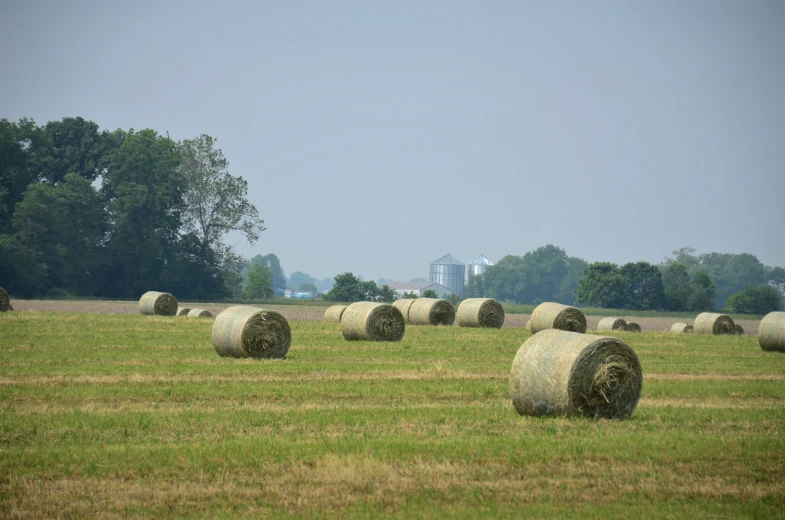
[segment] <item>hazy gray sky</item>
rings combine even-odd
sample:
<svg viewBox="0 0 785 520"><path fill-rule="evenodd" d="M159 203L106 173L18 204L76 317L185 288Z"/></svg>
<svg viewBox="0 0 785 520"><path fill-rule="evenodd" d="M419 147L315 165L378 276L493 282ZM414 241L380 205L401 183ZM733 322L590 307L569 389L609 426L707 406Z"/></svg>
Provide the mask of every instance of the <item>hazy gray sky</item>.
<svg viewBox="0 0 785 520"><path fill-rule="evenodd" d="M691 245L698 252L753 253L765 264L785 266L785 1L442 1L147 1L113 2L0 0L0 117L14 120L29 116L39 123L79 115L107 129L151 128L179 140L205 133L217 138L234 174L249 180L249 199L257 206L268 228L254 247L232 236L242 255L276 253L287 275L298 269L320 279L350 270L369 279L427 277L430 262L449 252L467 264L482 254L493 261L552 243L588 261L660 261L674 249Z"/></svg>

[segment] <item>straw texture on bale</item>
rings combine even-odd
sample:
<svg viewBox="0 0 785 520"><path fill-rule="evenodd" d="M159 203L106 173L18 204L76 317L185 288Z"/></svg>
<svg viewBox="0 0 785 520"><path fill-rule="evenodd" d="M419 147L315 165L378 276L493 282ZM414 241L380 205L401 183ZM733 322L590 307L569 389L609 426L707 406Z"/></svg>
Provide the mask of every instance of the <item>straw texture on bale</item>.
<svg viewBox="0 0 785 520"><path fill-rule="evenodd" d="M407 324L416 325L451 325L454 323L456 314L455 309L451 303L443 299L427 298L419 298L414 300L414 303L409 307Z"/></svg>
<svg viewBox="0 0 785 520"><path fill-rule="evenodd" d="M10 298L7 292L0 286L0 312L6 312L13 309L10 303Z"/></svg>
<svg viewBox="0 0 785 520"><path fill-rule="evenodd" d="M627 332L635 332L640 333L642 329L641 330L641 326L637 323L633 322L628 322L624 329Z"/></svg>
<svg viewBox="0 0 785 520"><path fill-rule="evenodd" d="M195 318L206 317L212 317L212 313L210 311L202 309L195 308L191 310L187 313L187 317Z"/></svg>
<svg viewBox="0 0 785 520"><path fill-rule="evenodd" d="M735 324L735 334L738 335L744 335L745 333L745 332L742 326L738 324Z"/></svg>
<svg viewBox="0 0 785 520"><path fill-rule="evenodd" d="M332 305L326 309L325 313L323 317L323 321L328 322L340 322L342 316L344 312L348 305Z"/></svg>
<svg viewBox="0 0 785 520"><path fill-rule="evenodd" d="M406 298L402 299L398 299L391 304L398 309L402 314L404 318L405 323L409 323L409 312L411 307L417 299L413 298Z"/></svg>
<svg viewBox="0 0 785 520"><path fill-rule="evenodd" d="M291 331L287 320L279 312L248 306L230 306L218 314L212 326L212 340L214 348L219 355L240 358L246 357L259 358L284 358L291 346Z"/></svg>
<svg viewBox="0 0 785 520"><path fill-rule="evenodd" d="M682 322L677 322L672 325L670 331L674 333L693 333L693 326Z"/></svg>
<svg viewBox="0 0 785 520"><path fill-rule="evenodd" d="M725 334L734 335L736 332L734 320L725 314L711 313L700 313L694 321L694 332L702 334L712 334L716 335Z"/></svg>
<svg viewBox="0 0 785 520"><path fill-rule="evenodd" d="M585 333L587 328L587 321L585 316L582 311L574 307L552 302L546 302L539 305L533 310L530 322L532 334L548 329L556 329L574 332Z"/></svg>
<svg viewBox="0 0 785 520"><path fill-rule="evenodd" d="M607 317L600 320L597 327L597 331L605 332L619 330L624 330L627 324L626 320L619 318L611 317Z"/></svg>
<svg viewBox="0 0 785 520"><path fill-rule="evenodd" d="M469 298L462 301L459 306L456 313L456 321L459 326L466 327L501 328L504 322L505 316L504 310L501 304L494 299L488 298Z"/></svg>
<svg viewBox="0 0 785 520"><path fill-rule="evenodd" d="M178 305L177 300L169 293L153 291L148 291L140 297L139 304L140 313L144 315L150 315L173 316L177 313Z"/></svg>
<svg viewBox="0 0 785 520"><path fill-rule="evenodd" d="M341 319L341 328L343 337L347 340L394 341L401 341L405 331L405 320L400 310L390 304L371 302L357 302L348 306Z"/></svg>
<svg viewBox="0 0 785 520"><path fill-rule="evenodd" d="M191 309L189 308L184 308L178 307L177 314L175 315L180 316L187 316Z"/></svg>
<svg viewBox="0 0 785 520"><path fill-rule="evenodd" d="M533 335L520 347L512 363L509 381L509 390L514 405L519 414L533 416L549 415L582 416L592 418L623 419L631 416L640 398L642 386L642 372L640 362L634 351L624 342L617 338L589 335L552 329L548 329Z"/></svg>
<svg viewBox="0 0 785 520"><path fill-rule="evenodd" d="M758 335L759 343L763 350L785 352L785 312L771 312L764 317L760 323L758 330Z"/></svg>

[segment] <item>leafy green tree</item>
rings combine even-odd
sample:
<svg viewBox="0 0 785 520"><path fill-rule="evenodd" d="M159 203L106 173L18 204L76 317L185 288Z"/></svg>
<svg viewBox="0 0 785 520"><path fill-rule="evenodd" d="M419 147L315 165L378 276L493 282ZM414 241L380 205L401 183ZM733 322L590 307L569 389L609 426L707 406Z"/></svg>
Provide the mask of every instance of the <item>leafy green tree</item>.
<svg viewBox="0 0 785 520"><path fill-rule="evenodd" d="M58 121L48 122L43 129L46 139L47 155L42 158L43 167L40 172L39 180L54 184L65 178L66 174L72 173L92 182L105 173L110 164L112 153L119 143L112 138L112 134L107 131L100 131L97 124L79 117L68 117Z"/></svg>
<svg viewBox="0 0 785 520"><path fill-rule="evenodd" d="M414 292L404 292L403 298L406 299L417 299L418 297L418 295Z"/></svg>
<svg viewBox="0 0 785 520"><path fill-rule="evenodd" d="M638 310L651 310L661 308L664 304L664 292L661 272L657 267L647 262L641 261L634 263L628 263L620 268L620 272L625 279L626 284L626 308Z"/></svg>
<svg viewBox="0 0 785 520"><path fill-rule="evenodd" d="M203 134L193 140L185 140L179 145L180 159L178 170L185 182L185 189L183 193L183 211L184 229L198 237L200 245L199 264L201 273L198 289L198 296L202 297L204 293L204 281L209 269L207 262L209 251L213 251L213 256L222 260L225 256L233 254L231 247L223 242L223 236L232 231L239 231L252 245L265 229L263 220L259 218L257 208L247 200L247 183L243 178L231 175L228 170L228 162L221 150L215 147L215 139L207 135Z"/></svg>
<svg viewBox="0 0 785 520"><path fill-rule="evenodd" d="M365 288L360 280L351 272L347 272L335 276L335 282L331 290L324 295L324 299L329 301L344 302L353 302L365 300Z"/></svg>
<svg viewBox="0 0 785 520"><path fill-rule="evenodd" d="M426 290L422 292L421 296L425 298L438 298L438 295L435 290L431 289L426 289Z"/></svg>
<svg viewBox="0 0 785 520"><path fill-rule="evenodd" d="M379 288L375 281L362 281L361 284L362 300L369 301L376 301L379 295Z"/></svg>
<svg viewBox="0 0 785 520"><path fill-rule="evenodd" d="M31 298L42 295L50 288L46 266L41 260L41 254L30 247L16 235L0 234L0 279L4 287L10 294Z"/></svg>
<svg viewBox="0 0 785 520"><path fill-rule="evenodd" d="M585 260L577 257L568 257L566 260L566 271L563 276L559 288L553 300L560 303L571 305L576 301L576 292L580 281L589 265Z"/></svg>
<svg viewBox="0 0 785 520"><path fill-rule="evenodd" d="M473 275L469 277L467 284L466 293L467 297L474 298L484 297L484 291L483 274L479 275Z"/></svg>
<svg viewBox="0 0 785 520"><path fill-rule="evenodd" d="M781 267L767 267L766 270L766 282L771 285L778 289L781 293L785 294L785 270Z"/></svg>
<svg viewBox="0 0 785 520"><path fill-rule="evenodd" d="M705 271L697 271L693 277L691 285L691 295L689 307L691 311L695 311L700 312L713 310L716 294L716 287L715 283Z"/></svg>
<svg viewBox="0 0 785 520"><path fill-rule="evenodd" d="M251 260L251 264L256 264L263 265L269 268L272 274L272 279L274 290L284 290L287 286L287 280L278 258L275 254L271 253L266 255L256 255Z"/></svg>
<svg viewBox="0 0 785 520"><path fill-rule="evenodd" d="M725 311L730 312L746 314L755 314L764 315L774 311L778 311L782 309L782 293L774 287L770 285L760 285L758 286L749 286L732 295L726 300Z"/></svg>
<svg viewBox="0 0 785 520"><path fill-rule="evenodd" d="M483 275L483 283L485 291L487 295L500 301L511 301L522 304L525 297L524 290L524 269L523 258L511 255L507 255L501 259L494 265L488 267Z"/></svg>
<svg viewBox="0 0 785 520"><path fill-rule="evenodd" d="M664 268L662 275L665 302L665 306L668 310L677 311L686 311L689 307L691 295L691 281L687 270L685 266L679 262L674 262Z"/></svg>
<svg viewBox="0 0 785 520"><path fill-rule="evenodd" d="M576 303L605 308L620 308L627 302L627 294L628 282L616 264L605 262L596 262L588 266L583 277L580 281L576 293Z"/></svg>
<svg viewBox="0 0 785 520"><path fill-rule="evenodd" d="M287 285L290 289L295 289L300 285L306 283L311 283L317 285L318 281L312 277L308 274L300 271L294 271L290 276Z"/></svg>
<svg viewBox="0 0 785 520"><path fill-rule="evenodd" d="M0 118L0 233L12 234L11 221L14 206L23 199L28 186L38 180L38 173L41 168L38 157L46 154L46 147L47 139L45 134L32 120L23 119L16 123Z"/></svg>
<svg viewBox="0 0 785 520"><path fill-rule="evenodd" d="M380 287L378 292L377 301L389 303L396 300L396 292L392 289L386 284L385 284Z"/></svg>
<svg viewBox="0 0 785 520"><path fill-rule="evenodd" d="M246 299L261 299L273 297L274 292L272 282L272 275L268 267L257 264L251 264L247 271L247 276L244 291Z"/></svg>

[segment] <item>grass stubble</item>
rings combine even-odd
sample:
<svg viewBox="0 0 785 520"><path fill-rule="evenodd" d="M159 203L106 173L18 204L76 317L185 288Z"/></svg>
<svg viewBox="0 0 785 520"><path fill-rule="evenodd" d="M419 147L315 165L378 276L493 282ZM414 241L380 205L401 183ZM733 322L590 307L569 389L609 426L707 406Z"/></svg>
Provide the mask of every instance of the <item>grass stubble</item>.
<svg viewBox="0 0 785 520"><path fill-rule="evenodd" d="M344 342L338 323L292 321L292 345L285 360L218 358L210 342L211 321L183 321L173 317L16 312L0 317L0 517L160 517L273 515L280 517L458 516L463 517L629 517L739 516L777 518L785 508L785 356L761 350L755 337L617 333L636 351L644 371L643 397L628 421L520 417L512 407L506 386L512 358L530 333L523 329L471 329L456 327L410 327L400 343Z"/></svg>

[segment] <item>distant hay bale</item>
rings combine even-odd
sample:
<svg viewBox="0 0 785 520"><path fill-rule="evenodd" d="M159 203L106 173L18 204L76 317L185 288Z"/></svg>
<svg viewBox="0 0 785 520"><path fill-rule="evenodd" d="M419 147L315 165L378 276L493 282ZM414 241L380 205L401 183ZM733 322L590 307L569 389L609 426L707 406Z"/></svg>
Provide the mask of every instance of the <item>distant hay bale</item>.
<svg viewBox="0 0 785 520"><path fill-rule="evenodd" d="M552 302L546 302L539 305L533 310L530 322L532 334L535 334L540 331L548 329L556 329L574 332L585 333L587 328L587 321L585 316L582 311L574 307Z"/></svg>
<svg viewBox="0 0 785 520"><path fill-rule="evenodd" d="M627 325L626 319L611 317L607 317L600 320L597 327L597 331L606 332L618 330L624 330Z"/></svg>
<svg viewBox="0 0 785 520"><path fill-rule="evenodd" d="M178 306L177 300L169 293L153 291L148 291L142 295L139 301L139 305L140 313L144 315L174 316L177 312Z"/></svg>
<svg viewBox="0 0 785 520"><path fill-rule="evenodd" d="M549 415L582 416L591 418L624 419L631 416L640 398L642 386L642 369L637 355L626 343L617 338L590 335L553 329L547 329L533 335L520 347L512 363L509 381L509 389L513 404L520 415L536 416Z"/></svg>
<svg viewBox="0 0 785 520"><path fill-rule="evenodd" d="M255 307L238 305L229 307L218 314L212 326L212 340L214 348L219 355L238 358L282 358L286 356L291 344L291 330L285 317L276 312Z"/></svg>
<svg viewBox="0 0 785 520"><path fill-rule="evenodd" d="M758 330L758 339L762 349L768 351L776 351L785 352L785 312L771 312L764 317L760 323Z"/></svg>
<svg viewBox="0 0 785 520"><path fill-rule="evenodd" d="M630 323L627 323L624 329L627 332L631 332L640 333L642 329L641 330L641 326L637 323L633 322L628 322Z"/></svg>
<svg viewBox="0 0 785 520"><path fill-rule="evenodd" d="M347 340L394 341L401 341L405 331L405 320L400 310L390 304L371 302L356 302L346 308L341 319L341 328L343 337Z"/></svg>
<svg viewBox="0 0 785 520"><path fill-rule="evenodd" d="M745 332L742 326L738 324L734 324L735 326L735 334L738 335L744 335L745 333Z"/></svg>
<svg viewBox="0 0 785 520"><path fill-rule="evenodd" d="M504 322L505 316L504 310L501 304L494 299L488 298L469 298L462 301L459 306L456 313L456 321L459 326L466 327L501 328Z"/></svg>
<svg viewBox="0 0 785 520"><path fill-rule="evenodd" d="M328 322L340 322L342 316L344 312L348 305L333 305L328 307L323 317L323 321Z"/></svg>
<svg viewBox="0 0 785 520"><path fill-rule="evenodd" d="M189 308L184 308L178 307L177 314L175 315L180 316L187 316L191 309Z"/></svg>
<svg viewBox="0 0 785 520"><path fill-rule="evenodd" d="M405 323L409 323L409 312L411 307L417 299L415 298L405 298L401 299L398 299L391 304L398 309L402 314L404 318Z"/></svg>
<svg viewBox="0 0 785 520"><path fill-rule="evenodd" d="M196 318L207 317L211 317L213 316L211 312L207 310L197 308L193 308L195 309L191 309L187 314L187 317Z"/></svg>
<svg viewBox="0 0 785 520"><path fill-rule="evenodd" d="M6 312L13 309L10 303L10 298L7 292L0 286L0 312Z"/></svg>
<svg viewBox="0 0 785 520"><path fill-rule="evenodd" d="M409 308L407 324L418 325L431 325L435 326L442 325L451 325L455 322L456 311L452 304L448 301L443 299L429 298L417 298Z"/></svg>
<svg viewBox="0 0 785 520"><path fill-rule="evenodd" d="M725 334L734 335L736 330L734 321L728 316L724 314L710 313L705 312L698 315L694 321L694 332L702 334L709 334L720 335Z"/></svg>
<svg viewBox="0 0 785 520"><path fill-rule="evenodd" d="M693 326L682 322L677 322L672 325L670 331L673 333L693 333Z"/></svg>

